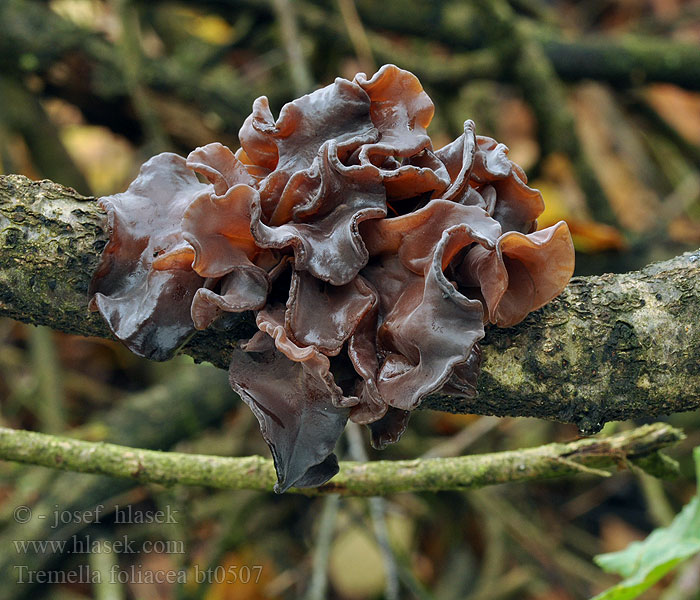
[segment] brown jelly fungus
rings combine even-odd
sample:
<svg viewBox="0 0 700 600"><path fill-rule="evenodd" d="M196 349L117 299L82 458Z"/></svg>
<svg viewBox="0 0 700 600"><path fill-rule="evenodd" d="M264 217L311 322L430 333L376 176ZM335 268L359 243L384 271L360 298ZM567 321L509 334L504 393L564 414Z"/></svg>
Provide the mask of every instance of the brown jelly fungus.
<svg viewBox="0 0 700 600"><path fill-rule="evenodd" d="M168 152L149 159L127 191L99 200L109 216L110 238L92 282L91 309L100 311L115 335L136 354L158 360L170 358L197 329L205 329L224 313L254 311L259 331L250 340L239 340L230 365L230 384L253 411L273 455L278 478L276 490L323 484L339 470L333 449L348 419L369 426L376 448L398 440L424 396L438 392L474 398L485 322L508 328L561 292L573 273L575 251L565 222L537 231L537 218L544 209L541 193L529 187L523 170L509 160L507 147L490 138L476 135L473 121L465 121L463 135L437 151L426 132L435 108L414 74L387 64L369 79L361 72L352 81L342 79L285 105L275 120L264 96L256 101L239 134L241 148L235 153L217 142L195 149L186 159Z"/></svg>

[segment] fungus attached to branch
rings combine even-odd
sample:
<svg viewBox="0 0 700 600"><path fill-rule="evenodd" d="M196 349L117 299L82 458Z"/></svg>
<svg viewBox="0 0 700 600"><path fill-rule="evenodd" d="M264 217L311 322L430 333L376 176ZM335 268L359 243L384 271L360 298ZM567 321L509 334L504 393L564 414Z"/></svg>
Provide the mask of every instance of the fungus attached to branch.
<svg viewBox="0 0 700 600"><path fill-rule="evenodd" d="M573 274L573 245L565 222L538 232L536 219L544 208L540 192L528 187L524 172L508 159L506 146L476 134L473 121L465 121L463 136L436 151L426 132L435 108L415 75L388 64L369 79L360 72L353 81L343 79L285 105L276 121L264 97L257 100L239 135L242 148L235 154L217 142L195 150L186 158L164 153L149 160L126 192L100 199L108 214L111 236L93 279L91 309L100 311L115 335L137 354L161 361L172 356L195 329L205 329L225 312L255 311L259 332L249 340L240 340L230 367L231 384L253 411L273 455L278 476L277 490L322 484L338 471L333 449L348 419L369 426L376 448L399 440L411 413L426 395L440 391L455 396L475 397L481 355L478 344L486 323L510 327L560 293Z"/></svg>

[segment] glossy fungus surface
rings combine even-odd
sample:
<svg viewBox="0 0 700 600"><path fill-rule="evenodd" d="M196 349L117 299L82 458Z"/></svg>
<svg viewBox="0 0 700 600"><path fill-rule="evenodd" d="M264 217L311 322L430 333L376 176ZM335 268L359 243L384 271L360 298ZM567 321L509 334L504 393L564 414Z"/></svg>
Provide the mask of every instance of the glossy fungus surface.
<svg viewBox="0 0 700 600"><path fill-rule="evenodd" d="M537 231L537 218L545 206L539 192L527 186L526 174L507 157L507 148L490 138L476 135L473 121L465 121L463 135L436 151L426 131L435 108L415 75L388 64L370 78L360 72L352 81L343 79L285 105L275 120L264 97L258 99L239 133L241 148L235 153L217 142L195 150L185 159L167 152L149 160L126 192L100 199L108 214L111 236L93 280L91 308L99 310L116 336L137 354L160 360L172 356L196 329L205 329L226 312L255 311L258 333L249 340L240 340L230 367L230 383L253 411L273 455L278 477L277 490L322 484L338 471L333 449L348 419L368 426L376 448L398 440L424 396L437 392L473 398L481 362L479 343L486 323L510 327L560 293L573 273L574 251L566 223Z"/></svg>

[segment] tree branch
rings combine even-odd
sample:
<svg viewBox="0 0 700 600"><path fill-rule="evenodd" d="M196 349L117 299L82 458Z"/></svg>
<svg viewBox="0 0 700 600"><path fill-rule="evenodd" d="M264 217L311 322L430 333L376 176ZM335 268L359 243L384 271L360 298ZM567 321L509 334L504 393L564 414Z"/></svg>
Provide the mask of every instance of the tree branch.
<svg viewBox="0 0 700 600"><path fill-rule="evenodd" d="M372 496L403 492L474 489L501 483L558 477L582 472L605 476L609 473L601 469L619 466L631 461L658 476L673 476L677 468L674 461L658 453L660 449L676 443L684 437L681 431L662 422L607 437L581 439L565 444L551 444L523 450L448 458L363 462L342 462L340 472L333 480L319 488L292 490L307 495L334 493L357 496ZM138 449L111 444L90 442L28 431L0 428L0 458L65 470L106 475L151 483L197 485L228 489L271 491L276 478L272 461L258 456L235 458Z"/></svg>
<svg viewBox="0 0 700 600"><path fill-rule="evenodd" d="M536 417L576 423L583 432L597 432L606 421L652 416L696 409L700 401L700 250L630 273L574 278L562 295L512 329L490 329L482 345L484 359L478 398L468 401L438 394L425 399L422 407L453 412ZM83 197L72 190L48 181L33 182L19 175L0 176L0 315L80 335L111 337L99 315L87 313L87 287L107 238L105 216L93 199ZM183 350L199 361L207 361L226 369L235 340L249 336L255 330L249 315L235 317L232 330L197 332Z"/></svg>

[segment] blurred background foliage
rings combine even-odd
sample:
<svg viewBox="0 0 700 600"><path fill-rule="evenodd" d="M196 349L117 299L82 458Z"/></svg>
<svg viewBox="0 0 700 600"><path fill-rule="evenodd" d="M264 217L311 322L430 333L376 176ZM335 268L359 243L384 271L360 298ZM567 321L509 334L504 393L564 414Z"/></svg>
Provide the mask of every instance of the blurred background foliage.
<svg viewBox="0 0 700 600"><path fill-rule="evenodd" d="M503 141L546 198L542 226L566 218L576 239L578 274L631 270L700 245L700 3L680 0L467 0L356 0L3 0L0 4L0 172L48 178L98 197L123 190L149 156L167 149L182 154L216 139L236 149L238 130L257 95L268 95L274 113L286 102L323 84L392 62L417 74L437 106L431 132L437 148L460 134L465 118L475 119L478 133ZM239 600L265 598L556 600L586 599L617 580L591 563L594 554L616 550L668 522L694 491L689 449L700 444L700 418L694 413L670 417L689 437L676 451L687 477L665 483L626 471L602 480L591 476L463 493L405 494L378 500L297 497L179 487L172 489L0 462L0 584L3 598ZM136 446L226 455L268 454L254 418L229 390L224 373L182 357L162 365L139 360L114 342L73 337L0 319L0 424ZM577 437L575 427L532 420L462 416L418 412L401 443L368 458L445 456L519 448ZM127 554L21 551L16 540L124 539L168 543L158 552ZM694 559L642 596L669 600L700 599L700 561ZM74 571L84 565L103 574L116 567L125 576L60 583L18 583L18 566L54 574ZM177 511L174 524L122 524L115 519L114 506ZM100 523L70 521L51 528L54 511L89 511L101 503L106 507ZM342 458L358 458L366 452L363 431L350 428L338 451ZM185 572L187 584L151 582L155 574ZM16 522L17 506L31 506L35 516L27 523ZM608 430L632 427L633 423L613 423Z"/></svg>

